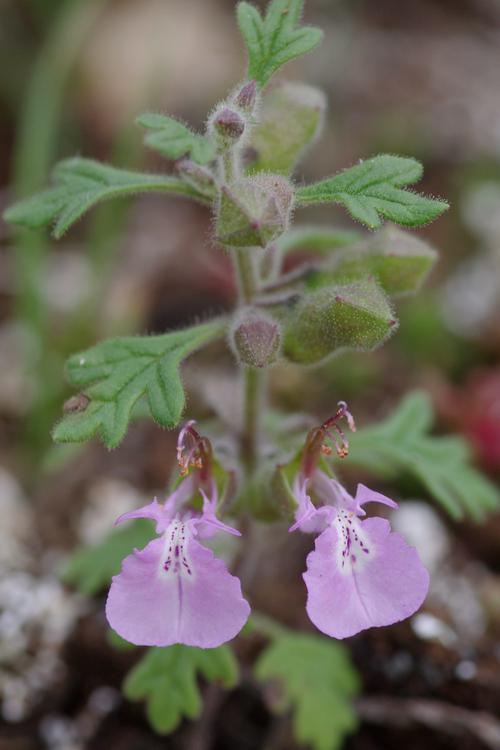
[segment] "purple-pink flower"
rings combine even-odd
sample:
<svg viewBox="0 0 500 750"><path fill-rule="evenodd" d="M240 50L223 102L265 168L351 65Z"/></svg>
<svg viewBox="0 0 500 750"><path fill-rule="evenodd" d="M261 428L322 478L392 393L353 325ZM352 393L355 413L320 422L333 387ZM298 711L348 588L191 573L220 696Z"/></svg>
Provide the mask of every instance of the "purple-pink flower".
<svg viewBox="0 0 500 750"><path fill-rule="evenodd" d="M216 518L217 492L214 483L210 499L201 491L203 498L203 512L197 513L184 507L197 490L197 476L193 474L183 480L175 492L162 505L155 501L137 510L123 515L116 522L139 518L154 519L159 538L152 541L142 550L136 550L123 561L121 572L113 578L106 605L106 616L111 627L126 640L137 645L152 646L167 646L178 643L203 648L214 648L231 639L240 631L249 616L250 608L242 595L239 579L229 573L224 563L199 542L221 531L236 535L241 533Z"/></svg>
<svg viewBox="0 0 500 750"><path fill-rule="evenodd" d="M360 520L365 514L362 506L370 502L378 502L394 508L398 505L389 498L359 483L355 497L349 494L343 486L316 468L308 479L299 473L294 488L298 503L296 522L290 529L316 533L315 549L307 556L307 570L303 575L308 594L306 610L311 620L324 634L340 639L351 636L370 627L387 625L403 620L415 612L423 602L428 590L429 576L414 548L410 547L400 535L391 531L389 522L383 518L376 517ZM311 502L310 493L321 504L317 507Z"/></svg>

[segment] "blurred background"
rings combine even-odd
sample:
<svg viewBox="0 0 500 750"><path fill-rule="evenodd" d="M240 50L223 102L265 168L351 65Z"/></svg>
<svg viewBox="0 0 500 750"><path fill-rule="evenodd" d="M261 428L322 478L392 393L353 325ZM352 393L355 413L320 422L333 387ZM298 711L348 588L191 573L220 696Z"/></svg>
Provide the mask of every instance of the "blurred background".
<svg viewBox="0 0 500 750"><path fill-rule="evenodd" d="M100 587L88 584L89 597L62 583L58 574L74 547L103 540L116 516L164 489L172 464L175 437L145 422L134 424L123 444L110 454L96 442L80 448L53 447L49 432L69 394L62 375L65 356L113 334L163 331L231 307L236 289L227 257L211 245L209 212L179 199L150 195L100 206L57 244L44 233L17 232L0 223L0 750L208 748L295 748L287 723L273 719L256 687L245 681L197 726L184 725L170 738L158 738L148 727L141 706L123 701L118 686L137 656L112 649L107 641ZM500 2L492 0L308 0L306 20L326 30L321 49L285 69L285 76L323 87L330 101L325 131L297 179L315 179L381 151L414 156L426 165L421 190L450 200L452 210L420 234L442 252L426 290L397 304L402 326L389 344L372 355L348 354L312 371L280 366L271 378L275 405L326 417L340 398L347 400L361 425L386 414L404 392L419 386L431 394L442 432L461 433L470 444L477 465L496 482L500 473ZM2 0L0 7L0 208L45 186L51 166L60 158L78 154L113 162L117 166L159 171L171 166L143 148L134 117L145 109L167 112L200 129L209 110L244 74L245 62L231 0ZM431 571L438 571L426 609L410 622L358 636L350 645L364 685L360 732L345 743L350 750L433 747L469 750L499 747L500 684L500 518L492 516L484 526L452 522L409 486L399 520L402 531L418 530L418 545ZM306 539L269 545L262 531L262 571L254 576L253 602L285 622L308 629L301 578ZM222 347L194 357L186 366L190 416L211 416L223 403L227 422L237 421L237 382L233 359ZM390 696L434 701L436 716L395 714ZM349 220L340 208L305 211L296 219L349 227ZM384 697L376 712L369 698Z"/></svg>

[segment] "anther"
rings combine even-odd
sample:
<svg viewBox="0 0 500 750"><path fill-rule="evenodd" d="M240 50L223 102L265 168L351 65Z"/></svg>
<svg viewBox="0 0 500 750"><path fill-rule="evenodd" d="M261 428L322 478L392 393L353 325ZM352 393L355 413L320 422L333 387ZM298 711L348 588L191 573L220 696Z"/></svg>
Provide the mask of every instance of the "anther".
<svg viewBox="0 0 500 750"><path fill-rule="evenodd" d="M177 443L177 460L181 477L186 477L190 469L205 470L207 476L210 469L210 461L212 452L210 443L208 439L200 435L194 427L195 421L191 420L180 430Z"/></svg>

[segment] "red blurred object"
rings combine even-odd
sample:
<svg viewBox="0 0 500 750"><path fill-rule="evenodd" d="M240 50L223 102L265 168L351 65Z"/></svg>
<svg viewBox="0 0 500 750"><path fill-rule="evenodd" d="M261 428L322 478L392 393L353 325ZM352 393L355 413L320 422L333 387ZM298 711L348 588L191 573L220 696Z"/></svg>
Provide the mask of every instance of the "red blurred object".
<svg viewBox="0 0 500 750"><path fill-rule="evenodd" d="M442 403L443 415L449 420L453 422L457 429L467 437L471 444L479 461L487 470L500 473L500 366L489 370L475 371L460 388L450 389Z"/></svg>

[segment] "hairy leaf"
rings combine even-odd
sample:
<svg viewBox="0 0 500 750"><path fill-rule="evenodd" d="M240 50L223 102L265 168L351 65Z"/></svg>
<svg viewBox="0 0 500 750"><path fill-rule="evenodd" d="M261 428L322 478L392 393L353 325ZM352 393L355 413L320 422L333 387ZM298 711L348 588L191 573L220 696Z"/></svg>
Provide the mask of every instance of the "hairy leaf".
<svg viewBox="0 0 500 750"><path fill-rule="evenodd" d="M302 15L304 0L272 0L263 18L256 7L246 2L240 2L237 7L237 18L240 30L246 45L248 57L248 78L256 81L260 87L265 86L274 73L287 62L310 51L318 45L322 38L321 30L314 27L297 27Z"/></svg>
<svg viewBox="0 0 500 750"><path fill-rule="evenodd" d="M124 695L131 700L146 700L148 719L155 731L161 734L168 734L174 731L184 717L191 719L199 717L202 707L202 700L198 684L198 675L203 676L206 681L220 683L229 690L238 683L238 666L232 651L228 644L214 649L201 649L179 645L175 645L167 648L152 648L132 670L127 677L124 684Z"/></svg>
<svg viewBox="0 0 500 750"><path fill-rule="evenodd" d="M403 188L418 181L422 175L422 165L414 159L388 155L379 155L358 164L332 177L312 185L301 188L297 191L297 206L325 203L342 203L353 218L373 229L380 227L382 218L388 219L398 224L414 227L427 224L442 214L449 207L446 202L425 197Z"/></svg>
<svg viewBox="0 0 500 750"><path fill-rule="evenodd" d="M255 673L258 680L265 683L278 683L271 693L274 697L271 706L278 714L291 710L294 734L299 743L305 743L316 750L336 750L341 747L346 736L357 728L357 719L352 703L360 688L358 676L350 660L348 650L340 643L315 635L275 630L270 646L261 654L255 667Z"/></svg>
<svg viewBox="0 0 500 750"><path fill-rule="evenodd" d="M62 571L62 579L84 593L90 595L96 594L108 586L113 576L119 573L122 560L136 548L141 549L155 537L154 528L148 520L137 520L123 528L115 530L104 539L101 543L81 548L76 550Z"/></svg>
<svg viewBox="0 0 500 750"><path fill-rule="evenodd" d="M84 352L74 355L68 360L66 369L69 382L84 393L89 402L80 410L67 413L54 429L53 436L56 442L80 442L88 440L97 434L109 448L116 447L124 437L134 407L142 396L146 394L150 413L159 424L167 428L174 428L180 420L185 402L185 396L178 369L181 361L198 348L223 334L225 327L224 321L217 320L212 322L187 329L158 336L128 337L107 340Z"/></svg>
<svg viewBox="0 0 500 750"><path fill-rule="evenodd" d="M195 162L204 165L216 158L216 145L206 137L192 132L187 126L171 117L153 113L147 113L137 117L136 123L152 132L145 137L146 144L163 155L171 159L179 159L184 156L189 156Z"/></svg>
<svg viewBox="0 0 500 750"><path fill-rule="evenodd" d="M144 192L164 192L187 196L207 204L207 199L178 177L148 174L114 168L90 159L72 158L60 162L53 171L55 186L27 199L15 204L5 211L3 219L8 223L16 224L34 229L53 224L53 236L58 239L91 208L102 200Z"/></svg>
<svg viewBox="0 0 500 750"><path fill-rule="evenodd" d="M431 496L454 518L458 519L467 511L475 520L482 520L487 512L500 508L500 493L496 487L471 466L471 458L468 446L462 438L455 436L440 437L427 435L433 420L432 408L428 397L423 392L414 392L404 399L393 414L383 422L373 426L359 429L350 439L351 448L349 456L350 462L367 468L376 475L392 478L405 474L413 476Z"/></svg>

